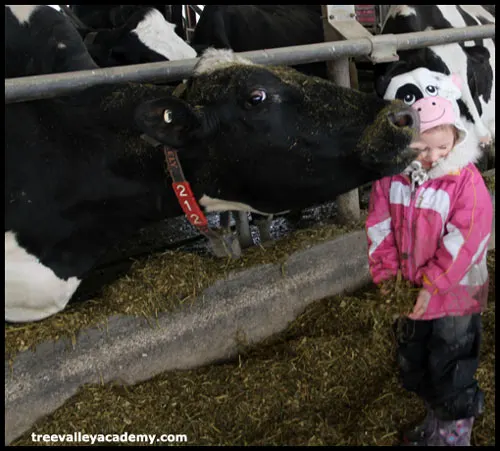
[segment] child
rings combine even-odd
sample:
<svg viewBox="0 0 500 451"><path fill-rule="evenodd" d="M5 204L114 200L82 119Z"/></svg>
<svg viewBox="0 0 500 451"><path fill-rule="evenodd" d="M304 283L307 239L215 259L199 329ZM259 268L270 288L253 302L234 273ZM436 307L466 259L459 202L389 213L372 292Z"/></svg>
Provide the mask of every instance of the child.
<svg viewBox="0 0 500 451"><path fill-rule="evenodd" d="M414 146L421 152L417 158L402 174L377 181L373 184L366 226L368 239L369 266L373 281L384 290L400 270L404 278L420 288L412 312L406 317L400 318L397 339L397 357L403 387L423 398L428 413L422 424L404 434L404 443L409 445L432 446L469 445L474 418L482 412L484 404L483 393L474 377L478 364L481 329L480 313L486 302L488 287L486 256L492 223L492 201L481 175L474 164L478 155L478 146L473 139L467 142L467 131L460 119L455 99L440 97L438 85L427 91L432 95L415 101L412 106L419 111L421 122L421 140Z"/></svg>

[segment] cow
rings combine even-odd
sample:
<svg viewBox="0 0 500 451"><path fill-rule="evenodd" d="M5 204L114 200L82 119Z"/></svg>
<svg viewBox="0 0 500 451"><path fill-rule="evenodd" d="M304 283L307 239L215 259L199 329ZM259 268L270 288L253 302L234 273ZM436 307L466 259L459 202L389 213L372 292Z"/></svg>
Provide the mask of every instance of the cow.
<svg viewBox="0 0 500 451"><path fill-rule="evenodd" d="M91 86L60 97L6 104L5 116L5 320L11 322L39 321L63 310L101 256L112 247L153 222L183 214L166 171L164 153L148 143L151 138L178 150L179 160L194 197L204 211L247 210L269 215L325 201L370 181L402 171L416 156L411 144L418 133L419 115L400 101L385 101L379 97L336 86L328 81L306 76L289 68L258 66L228 50L207 49L199 60L182 98L172 96L166 87L147 83L123 83ZM64 15L45 5L12 5L5 8L6 78L97 68L75 28Z"/></svg>
<svg viewBox="0 0 500 451"><path fill-rule="evenodd" d="M462 81L462 98L458 101L462 118L465 123L473 126L473 135L478 142L484 145L490 143L495 136L495 39L478 39L474 41L437 45L426 48L402 51L398 52L400 61L376 66L376 91L382 97L388 99L398 98L404 101L409 90L400 85L399 76L421 67L447 75L456 74ZM488 11L495 11L479 5L391 5L381 33L404 33L479 25L494 24L496 18Z"/></svg>
<svg viewBox="0 0 500 451"><path fill-rule="evenodd" d="M74 20L74 24L82 36L91 56L100 67L109 67L165 61L170 61L197 57L197 52L181 38L176 30L176 26L167 20L160 10L160 5L73 5L70 11L65 12Z"/></svg>

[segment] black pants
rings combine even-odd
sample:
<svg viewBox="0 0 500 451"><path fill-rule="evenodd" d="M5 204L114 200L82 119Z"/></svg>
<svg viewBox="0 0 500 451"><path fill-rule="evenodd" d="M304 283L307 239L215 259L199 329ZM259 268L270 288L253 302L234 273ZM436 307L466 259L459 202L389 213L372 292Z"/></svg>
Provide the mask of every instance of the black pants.
<svg viewBox="0 0 500 451"><path fill-rule="evenodd" d="M407 390L414 392L433 408L437 417L443 420L455 420L479 415L483 411L484 397L474 376L478 366L481 332L481 315L476 314L467 316L450 316L428 321L414 321L407 318L398 320L395 325L395 329L398 346L397 355L402 385Z"/></svg>

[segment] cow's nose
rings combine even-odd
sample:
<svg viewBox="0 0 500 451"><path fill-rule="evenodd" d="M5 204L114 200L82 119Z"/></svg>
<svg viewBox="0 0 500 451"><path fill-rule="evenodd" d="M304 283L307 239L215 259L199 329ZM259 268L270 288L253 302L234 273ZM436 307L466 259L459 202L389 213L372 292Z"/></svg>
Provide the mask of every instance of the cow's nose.
<svg viewBox="0 0 500 451"><path fill-rule="evenodd" d="M403 127L418 128L419 126L419 118L418 114L413 108L408 108L403 110L389 113L389 119L395 126L399 127Z"/></svg>

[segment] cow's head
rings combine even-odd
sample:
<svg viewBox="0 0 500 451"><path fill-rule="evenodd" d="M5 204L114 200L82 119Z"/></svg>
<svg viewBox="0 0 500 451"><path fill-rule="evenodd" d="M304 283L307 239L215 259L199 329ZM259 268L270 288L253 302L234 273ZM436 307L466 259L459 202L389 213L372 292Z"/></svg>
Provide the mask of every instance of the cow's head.
<svg viewBox="0 0 500 451"><path fill-rule="evenodd" d="M175 33L175 25L165 20L164 16L156 9L143 7L138 9L132 14L125 20L118 20L119 17L123 18L128 16L126 10L122 8L118 9L121 14L116 14L114 20L121 25L111 29L105 29L87 34L85 41L91 55L99 66L104 67L117 66L176 60L196 57L196 52Z"/></svg>
<svg viewBox="0 0 500 451"><path fill-rule="evenodd" d="M146 133L161 142L180 149L183 156L197 156L201 172L213 183L207 195L248 204L261 211L268 213L302 207L333 199L338 195L370 181L402 171L415 156L415 152L408 148L419 127L418 115L401 101L388 102L371 95L337 86L326 80L305 76L292 69L281 67L265 67L253 64L236 56L230 51L213 49L204 53L197 66L182 99L170 97L158 99L142 104L136 111L137 123Z"/></svg>

